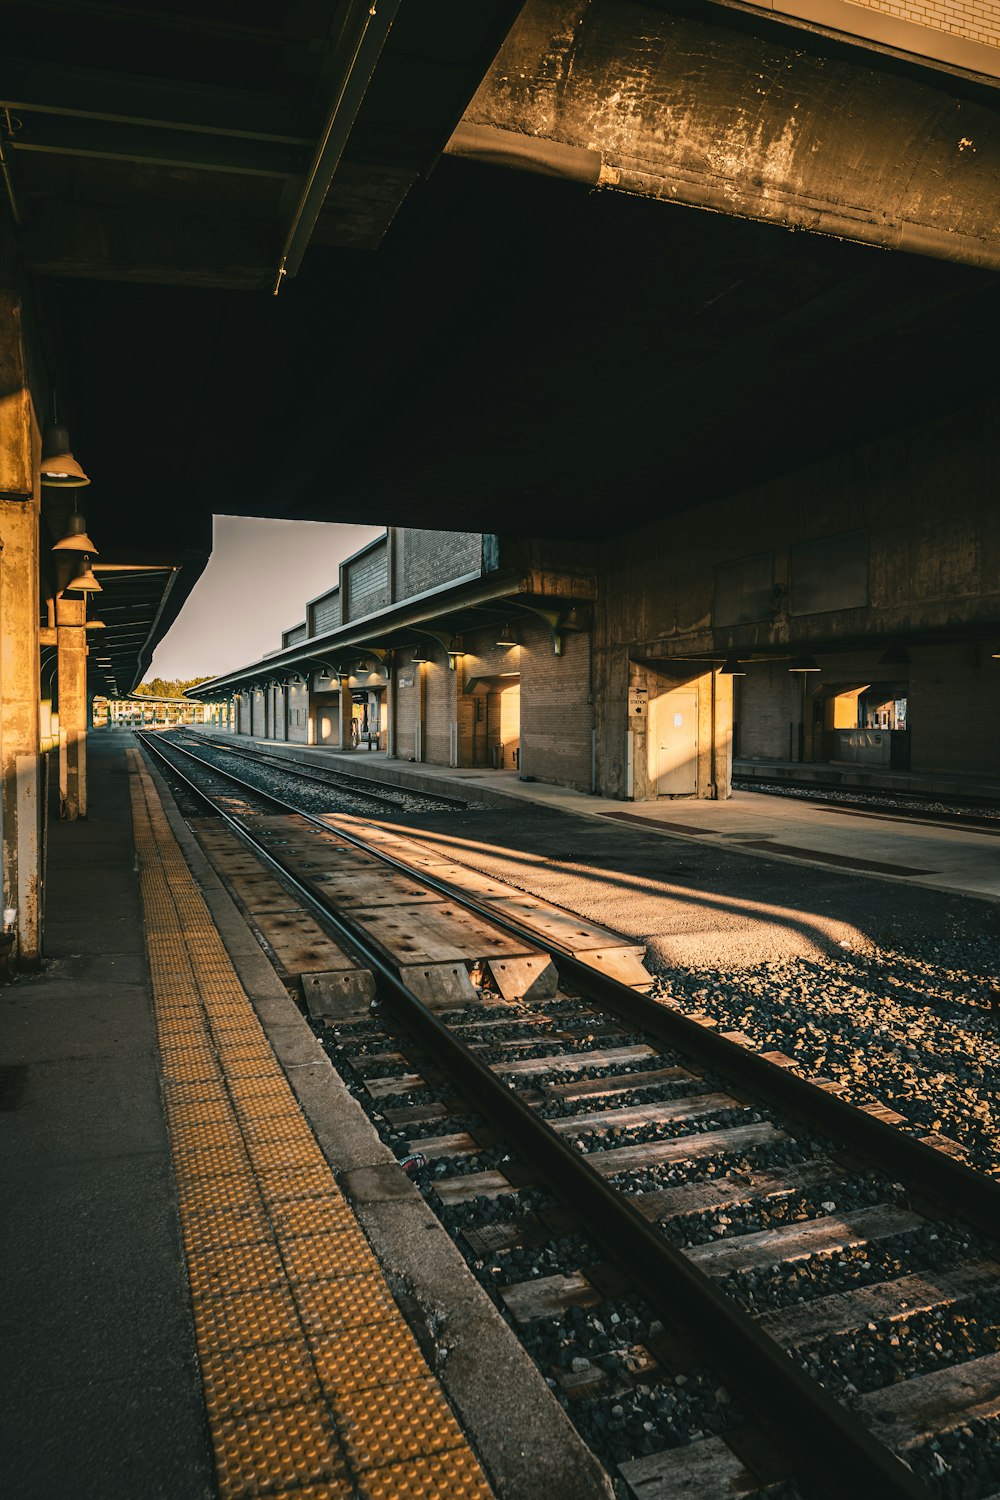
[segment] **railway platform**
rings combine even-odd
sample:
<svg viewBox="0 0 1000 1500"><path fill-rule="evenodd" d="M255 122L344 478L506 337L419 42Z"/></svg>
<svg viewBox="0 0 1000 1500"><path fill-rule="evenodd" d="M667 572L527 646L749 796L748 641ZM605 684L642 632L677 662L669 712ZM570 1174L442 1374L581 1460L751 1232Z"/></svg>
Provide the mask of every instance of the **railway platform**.
<svg viewBox="0 0 1000 1500"><path fill-rule="evenodd" d="M51 826L46 968L1 990L7 1232L0 1255L8 1298L2 1413L6 1490L18 1500L281 1495L303 1499L483 1496L554 1500L608 1496L607 1477L439 1221L332 1066L245 915L267 909L258 874L211 864L211 829L196 834L131 735L116 731L90 736L91 816ZM369 838L415 840L432 866L446 860L636 939L653 967L746 966L900 939L963 941L997 929L997 831L743 794L729 802L630 807L497 773L447 771L320 752L295 758L470 799L468 803L362 819ZM283 907L270 921L296 935Z"/></svg>
<svg viewBox="0 0 1000 1500"><path fill-rule="evenodd" d="M6 1294L2 1412L5 1493L20 1500L132 1500L139 1495L174 1500L270 1494L315 1499L603 1493L599 1471L416 1191L337 1078L298 1010L159 789L129 734L92 739L90 817L52 825L46 920L47 965L2 989L5 1231L1 1256Z"/></svg>

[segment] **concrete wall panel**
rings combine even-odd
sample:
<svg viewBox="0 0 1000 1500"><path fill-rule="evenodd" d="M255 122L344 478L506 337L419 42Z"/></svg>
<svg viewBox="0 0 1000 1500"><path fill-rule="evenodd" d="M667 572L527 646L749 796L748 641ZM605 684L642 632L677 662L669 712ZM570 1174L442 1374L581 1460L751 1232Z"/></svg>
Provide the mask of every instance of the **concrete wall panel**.
<svg viewBox="0 0 1000 1500"><path fill-rule="evenodd" d="M624 706L628 655L673 658L773 654L774 664L754 665L739 690L740 755L797 758L799 721L809 742L813 716L802 713L801 685L787 673L788 658L801 652L816 653L827 677L845 670L844 653L860 651L870 639L869 667L892 641L905 641L916 666L925 647L920 642L958 633L992 639L1000 621L1000 509L995 502L995 475L1000 469L1000 418L994 404L983 404L663 522L606 541L601 552L595 634L595 684L598 701L600 788L609 795L625 795ZM922 707L913 735L913 769L951 766L991 771L996 759L983 702L993 690L988 671L957 670L949 688L952 722L980 722L948 762L950 735L930 728L931 712ZM845 536L853 537L854 581L860 576L858 536L867 538L870 601L792 615L795 549L836 551ZM737 577L740 561L773 553L773 602L767 618L723 625L713 620L717 572ZM956 698L961 682L976 701L960 713ZM739 618L738 602L726 595L725 619ZM911 679L915 698L921 691L919 674ZM825 606L836 600L816 597Z"/></svg>
<svg viewBox="0 0 1000 1500"><path fill-rule="evenodd" d="M518 625L522 646L520 653L521 685L521 773L538 779L589 791L594 716L590 685L590 638L585 632L564 632L562 654L554 655L551 633L543 622Z"/></svg>
<svg viewBox="0 0 1000 1500"><path fill-rule="evenodd" d="M996 774L1000 761L1000 661L993 660L991 652L1000 652L1000 637L981 643L965 642L922 648L911 652L909 714L911 729L911 769L915 771Z"/></svg>

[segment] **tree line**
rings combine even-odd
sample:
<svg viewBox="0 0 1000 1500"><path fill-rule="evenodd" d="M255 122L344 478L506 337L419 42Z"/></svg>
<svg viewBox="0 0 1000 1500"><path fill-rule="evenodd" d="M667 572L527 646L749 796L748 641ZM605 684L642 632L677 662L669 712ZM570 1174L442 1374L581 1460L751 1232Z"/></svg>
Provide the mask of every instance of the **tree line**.
<svg viewBox="0 0 1000 1500"><path fill-rule="evenodd" d="M208 674L188 679L174 679L168 680L157 676L148 682L144 682L134 689L134 695L155 697L159 698L182 697L191 689L210 679L212 674Z"/></svg>

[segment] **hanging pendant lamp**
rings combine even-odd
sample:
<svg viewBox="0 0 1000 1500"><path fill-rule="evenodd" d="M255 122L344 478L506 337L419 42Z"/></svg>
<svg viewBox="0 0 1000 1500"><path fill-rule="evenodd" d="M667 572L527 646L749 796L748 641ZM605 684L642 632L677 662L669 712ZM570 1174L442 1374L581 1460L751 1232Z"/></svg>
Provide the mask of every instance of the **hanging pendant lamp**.
<svg viewBox="0 0 1000 1500"><path fill-rule="evenodd" d="M90 559L88 555L84 555L81 561L81 565L77 573L63 589L64 593L76 592L89 593L102 591L102 586L94 574L90 564Z"/></svg>
<svg viewBox="0 0 1000 1500"><path fill-rule="evenodd" d="M68 488L87 486L91 481L73 455L67 429L56 422L47 428L44 435L40 468L41 483L48 486Z"/></svg>
<svg viewBox="0 0 1000 1500"><path fill-rule="evenodd" d="M53 552L66 551L79 551L91 555L99 555L98 550L87 534L85 517L75 508L67 518L65 534L52 547Z"/></svg>

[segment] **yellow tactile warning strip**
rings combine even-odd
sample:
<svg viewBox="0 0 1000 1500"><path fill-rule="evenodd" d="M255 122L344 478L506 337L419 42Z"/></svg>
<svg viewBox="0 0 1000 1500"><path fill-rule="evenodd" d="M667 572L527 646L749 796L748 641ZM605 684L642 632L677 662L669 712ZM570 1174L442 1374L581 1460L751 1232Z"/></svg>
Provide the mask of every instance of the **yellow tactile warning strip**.
<svg viewBox="0 0 1000 1500"><path fill-rule="evenodd" d="M491 1489L388 1289L362 1230L337 1185L249 1003L171 830L151 779L137 750L129 752L130 786L166 1107L205 1396L221 1497L276 1495L304 1500L491 1500Z"/></svg>

